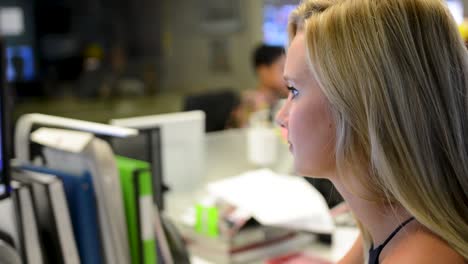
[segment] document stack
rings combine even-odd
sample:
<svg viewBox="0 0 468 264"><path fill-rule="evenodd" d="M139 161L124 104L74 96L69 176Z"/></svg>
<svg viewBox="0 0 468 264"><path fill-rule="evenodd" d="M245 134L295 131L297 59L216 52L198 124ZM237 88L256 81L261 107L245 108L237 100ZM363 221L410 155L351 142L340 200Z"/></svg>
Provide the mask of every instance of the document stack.
<svg viewBox="0 0 468 264"><path fill-rule="evenodd" d="M253 261L258 261L275 255L289 252L293 250L299 250L307 245L312 241L312 236L301 234L297 232L281 228L269 227L262 226L257 223L244 228L231 236L220 235L217 237L201 234L188 227L181 229L182 233L188 242L188 246L191 252L214 263L249 263Z"/></svg>
<svg viewBox="0 0 468 264"><path fill-rule="evenodd" d="M334 224L323 196L315 189L301 178L284 175L279 175L269 170L264 169L253 171L212 183L207 186L207 195L193 208L187 210L180 223L182 234L187 238L190 251L215 263L241 263L266 260L272 257L299 251L311 243L317 236L322 234L331 235L334 229Z"/></svg>

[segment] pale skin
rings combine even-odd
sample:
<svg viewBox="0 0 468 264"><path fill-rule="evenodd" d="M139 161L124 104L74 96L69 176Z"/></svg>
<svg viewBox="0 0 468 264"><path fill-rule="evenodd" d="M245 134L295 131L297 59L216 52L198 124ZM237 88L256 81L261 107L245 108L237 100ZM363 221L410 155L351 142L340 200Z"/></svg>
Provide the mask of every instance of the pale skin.
<svg viewBox="0 0 468 264"><path fill-rule="evenodd" d="M371 194L357 181L352 181L354 193L350 192L346 186L336 175L335 159L333 153L335 128L331 113L329 104L318 83L309 68L304 34L300 31L292 41L287 54L284 72L284 76L290 91L287 101L277 115L277 121L287 132L290 149L293 155L296 172L300 175L314 177L319 176L330 180L341 194L354 214L370 233L376 246L382 244L389 235L403 222L412 216L403 207L396 204L390 205L379 205L356 196L355 193L360 193L363 198ZM415 220L407 225L389 242L380 255L380 263L417 263L465 263L463 258L444 241ZM364 263L364 256L362 238L358 238L351 250L339 263L341 264Z"/></svg>

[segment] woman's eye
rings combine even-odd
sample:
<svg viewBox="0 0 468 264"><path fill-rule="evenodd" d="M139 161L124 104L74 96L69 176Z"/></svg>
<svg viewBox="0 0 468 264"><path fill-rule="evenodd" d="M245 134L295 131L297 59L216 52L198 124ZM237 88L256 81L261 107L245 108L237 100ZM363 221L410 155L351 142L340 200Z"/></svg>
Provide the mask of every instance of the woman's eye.
<svg viewBox="0 0 468 264"><path fill-rule="evenodd" d="M297 89L293 87L289 86L288 89L292 96L292 98L295 98L299 93Z"/></svg>

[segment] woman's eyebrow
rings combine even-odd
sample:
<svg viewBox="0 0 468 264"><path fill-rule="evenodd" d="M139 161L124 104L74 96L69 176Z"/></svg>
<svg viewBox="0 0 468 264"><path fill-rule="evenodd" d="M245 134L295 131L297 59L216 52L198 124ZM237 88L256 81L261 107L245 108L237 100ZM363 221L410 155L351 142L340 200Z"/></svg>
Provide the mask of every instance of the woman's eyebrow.
<svg viewBox="0 0 468 264"><path fill-rule="evenodd" d="M291 76L285 75L283 75L283 77L285 81L288 85L292 86L296 85L296 84L298 81L299 80Z"/></svg>
<svg viewBox="0 0 468 264"><path fill-rule="evenodd" d="M290 81L293 82L294 80L295 79L287 75L283 75L284 80L288 82Z"/></svg>

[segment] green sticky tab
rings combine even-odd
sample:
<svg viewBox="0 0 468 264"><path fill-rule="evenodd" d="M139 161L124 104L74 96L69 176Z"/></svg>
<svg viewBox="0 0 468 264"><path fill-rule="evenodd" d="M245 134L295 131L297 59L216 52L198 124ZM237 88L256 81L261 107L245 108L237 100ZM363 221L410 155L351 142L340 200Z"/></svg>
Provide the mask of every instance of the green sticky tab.
<svg viewBox="0 0 468 264"><path fill-rule="evenodd" d="M204 228L204 208L202 205L198 204L195 206L196 212L196 216L195 231L201 234L203 234Z"/></svg>
<svg viewBox="0 0 468 264"><path fill-rule="evenodd" d="M219 233L218 224L219 217L218 208L214 207L211 207L207 209L208 218L207 216L207 232L208 236L214 237L218 237Z"/></svg>
<svg viewBox="0 0 468 264"><path fill-rule="evenodd" d="M152 183L152 176L150 171L148 170L150 169L142 169L140 172L140 182L139 180L140 195L148 195L153 196Z"/></svg>
<svg viewBox="0 0 468 264"><path fill-rule="evenodd" d="M143 263L146 264L153 264L158 263L157 251L156 247L157 248L155 240L154 239L152 240L144 241L143 245L143 249L146 254L143 255Z"/></svg>

